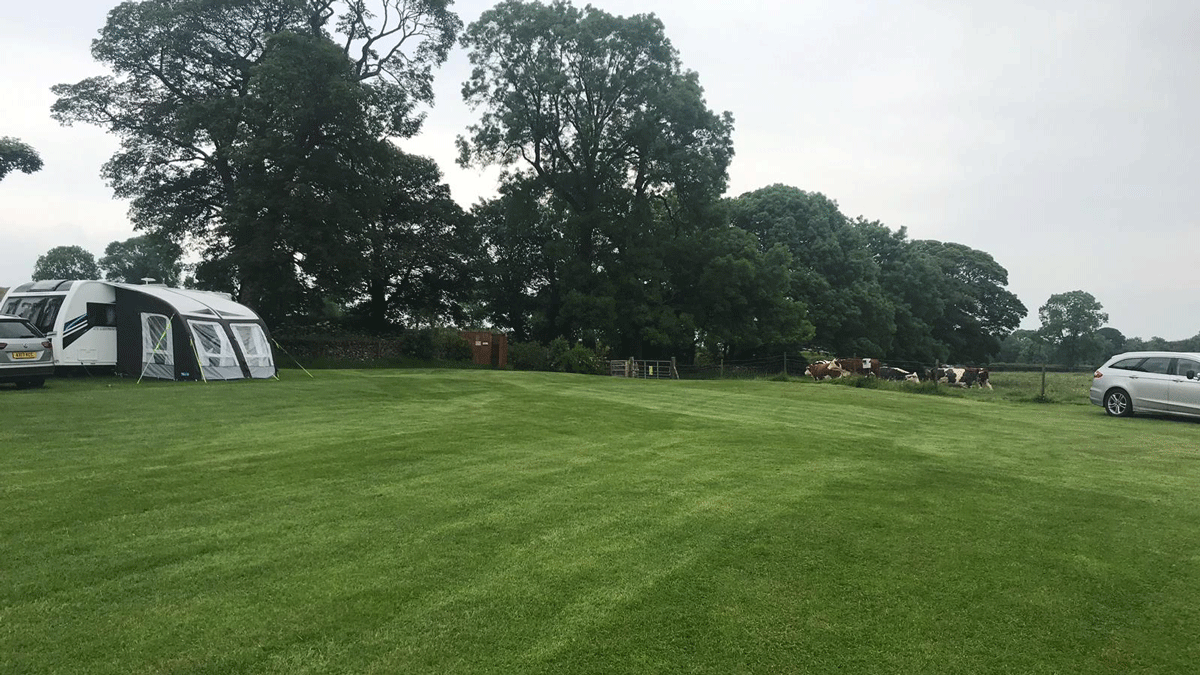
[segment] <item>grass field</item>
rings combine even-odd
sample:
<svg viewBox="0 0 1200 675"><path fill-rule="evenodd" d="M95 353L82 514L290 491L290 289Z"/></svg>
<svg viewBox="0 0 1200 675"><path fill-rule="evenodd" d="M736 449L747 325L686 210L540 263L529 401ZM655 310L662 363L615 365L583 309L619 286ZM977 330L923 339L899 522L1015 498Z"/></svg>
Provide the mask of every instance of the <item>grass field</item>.
<svg viewBox="0 0 1200 675"><path fill-rule="evenodd" d="M540 373L376 370L284 373L282 382L135 383L117 379L52 381L45 390L0 392L0 673L1143 673L1193 673L1200 655L1200 424L1169 419L1110 419L1067 383L1056 404L1028 404L1028 385L996 373L996 391L933 396L793 381L640 381Z"/></svg>

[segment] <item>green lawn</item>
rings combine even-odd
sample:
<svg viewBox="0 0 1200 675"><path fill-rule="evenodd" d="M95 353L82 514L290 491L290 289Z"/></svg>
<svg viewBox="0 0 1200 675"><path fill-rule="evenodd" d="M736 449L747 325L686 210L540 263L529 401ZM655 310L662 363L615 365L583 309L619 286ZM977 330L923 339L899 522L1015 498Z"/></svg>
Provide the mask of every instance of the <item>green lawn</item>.
<svg viewBox="0 0 1200 675"><path fill-rule="evenodd" d="M1170 419L1109 419L1095 405L1018 403L995 374L996 391L934 396L794 381L638 381L541 373L377 370L284 372L282 381L213 384L61 379L38 391L0 390L0 673L861 673L1194 673L1200 654L1200 424Z"/></svg>

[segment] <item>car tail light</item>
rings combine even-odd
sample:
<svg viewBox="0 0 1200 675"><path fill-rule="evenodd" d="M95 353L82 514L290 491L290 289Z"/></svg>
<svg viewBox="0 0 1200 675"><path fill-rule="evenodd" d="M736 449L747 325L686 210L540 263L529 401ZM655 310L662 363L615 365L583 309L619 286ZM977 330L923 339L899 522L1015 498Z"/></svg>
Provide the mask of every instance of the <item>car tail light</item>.
<svg viewBox="0 0 1200 675"><path fill-rule="evenodd" d="M52 348L52 344L50 340L46 340L41 343L43 347L43 348L48 350Z"/></svg>
<svg viewBox="0 0 1200 675"><path fill-rule="evenodd" d="M1098 379L1102 377L1102 373L1101 372L1097 370L1094 374L1094 379Z"/></svg>

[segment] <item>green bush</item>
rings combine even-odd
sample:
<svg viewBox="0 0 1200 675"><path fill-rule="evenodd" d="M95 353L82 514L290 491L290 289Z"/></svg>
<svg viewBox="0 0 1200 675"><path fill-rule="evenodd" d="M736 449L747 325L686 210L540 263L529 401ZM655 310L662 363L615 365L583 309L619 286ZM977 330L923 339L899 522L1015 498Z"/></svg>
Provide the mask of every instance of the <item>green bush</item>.
<svg viewBox="0 0 1200 675"><path fill-rule="evenodd" d="M536 343L514 343L509 343L508 356L508 363L510 367L517 370L540 371L552 371L549 351L547 347Z"/></svg>
<svg viewBox="0 0 1200 675"><path fill-rule="evenodd" d="M433 359L454 362L473 361L473 351L470 344L459 331L452 329L431 329L433 348Z"/></svg>
<svg viewBox="0 0 1200 675"><path fill-rule="evenodd" d="M556 364L556 369L566 372L585 374L604 374L604 369L597 353L578 343L562 355Z"/></svg>
<svg viewBox="0 0 1200 675"><path fill-rule="evenodd" d="M548 356L550 364L552 370L563 372L562 364L564 356L571 349L570 344L565 338L560 336L551 341L548 348Z"/></svg>
<svg viewBox="0 0 1200 675"><path fill-rule="evenodd" d="M533 343L510 343L509 348L509 364L514 369L564 372L588 374L606 374L606 349L592 350L580 344L573 346L564 338L560 337L554 339L548 347Z"/></svg>
<svg viewBox="0 0 1200 675"><path fill-rule="evenodd" d="M401 337L402 346L401 350L404 355L423 360L456 362L472 360L472 351L469 343L456 329L436 328L434 329L421 329L405 331Z"/></svg>

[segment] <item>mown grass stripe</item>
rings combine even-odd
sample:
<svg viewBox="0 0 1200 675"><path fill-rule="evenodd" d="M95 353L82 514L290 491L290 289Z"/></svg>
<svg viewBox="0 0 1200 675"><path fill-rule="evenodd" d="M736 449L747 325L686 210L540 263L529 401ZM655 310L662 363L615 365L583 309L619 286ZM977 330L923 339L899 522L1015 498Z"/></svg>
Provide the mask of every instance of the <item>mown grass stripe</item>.
<svg viewBox="0 0 1200 675"><path fill-rule="evenodd" d="M1190 672L1198 654L1200 574L1198 424L1158 419L1112 420L1086 404L1031 405L997 376L997 391L930 396L802 382L636 382L607 378L484 371L321 371L315 380L285 371L282 382L199 385L80 380L53 381L45 391L4 391L6 424L0 432L0 672L76 673L633 672Z"/></svg>

